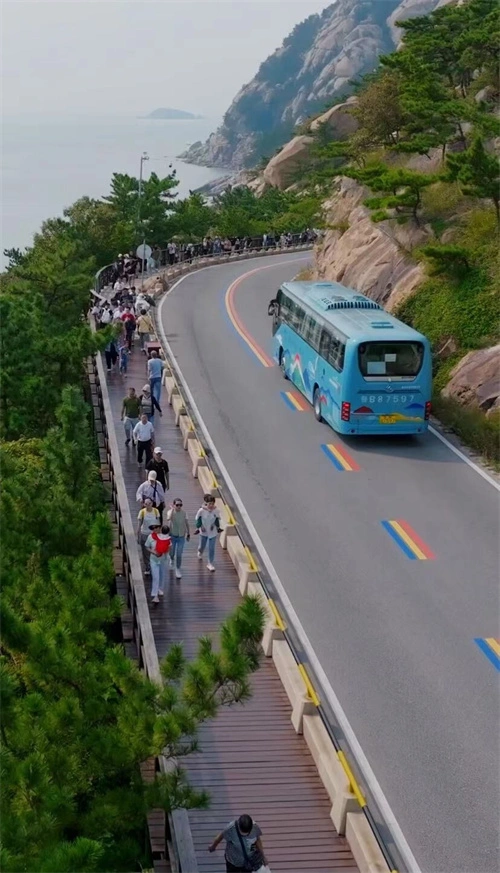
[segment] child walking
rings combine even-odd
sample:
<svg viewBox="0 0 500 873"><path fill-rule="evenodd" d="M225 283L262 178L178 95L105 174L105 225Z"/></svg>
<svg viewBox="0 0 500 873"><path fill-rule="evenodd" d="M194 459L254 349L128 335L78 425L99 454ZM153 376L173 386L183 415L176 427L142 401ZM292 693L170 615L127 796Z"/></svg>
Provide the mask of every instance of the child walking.
<svg viewBox="0 0 500 873"><path fill-rule="evenodd" d="M195 518L196 532L200 534L200 541L197 556L200 561L208 542L208 559L207 567L210 572L215 572L214 560L215 558L215 548L217 535L223 531L220 525L220 514L215 505L215 499L212 495L208 493L204 495L204 503L198 511Z"/></svg>

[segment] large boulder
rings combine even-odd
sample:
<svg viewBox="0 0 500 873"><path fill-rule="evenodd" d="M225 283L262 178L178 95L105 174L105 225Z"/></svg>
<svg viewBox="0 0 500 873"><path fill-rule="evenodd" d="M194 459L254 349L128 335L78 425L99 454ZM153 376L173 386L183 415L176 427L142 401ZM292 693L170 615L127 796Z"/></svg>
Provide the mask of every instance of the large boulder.
<svg viewBox="0 0 500 873"><path fill-rule="evenodd" d="M357 97L353 96L346 101L331 108L313 120L309 128L311 132L317 131L320 126L326 124L329 132L334 140L343 140L355 132L358 126L358 122L352 113L353 109L358 102Z"/></svg>
<svg viewBox="0 0 500 873"><path fill-rule="evenodd" d="M269 161L263 173L263 178L264 182L270 185L284 190L293 180L296 173L309 153L311 145L314 141L312 136L302 135L295 137L284 146L282 150Z"/></svg>
<svg viewBox="0 0 500 873"><path fill-rule="evenodd" d="M352 179L340 178L337 190L325 206L329 228L316 252L315 277L324 280L336 281L360 291L378 302L390 311L395 309L402 300L414 291L424 278L424 267L411 259L411 250L432 238L432 229L425 227L417 228L411 222L403 225L388 221L377 224L372 222L369 210L362 205L369 193L367 189Z"/></svg>
<svg viewBox="0 0 500 873"><path fill-rule="evenodd" d="M449 382L442 392L444 396L454 398L464 405L477 406L489 416L500 409L500 343L492 347L469 352L459 362L451 372Z"/></svg>

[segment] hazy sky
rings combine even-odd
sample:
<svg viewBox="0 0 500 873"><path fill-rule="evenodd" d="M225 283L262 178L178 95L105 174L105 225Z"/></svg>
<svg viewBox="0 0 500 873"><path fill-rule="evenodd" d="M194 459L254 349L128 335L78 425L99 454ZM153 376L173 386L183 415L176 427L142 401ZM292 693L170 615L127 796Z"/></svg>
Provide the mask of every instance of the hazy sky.
<svg viewBox="0 0 500 873"><path fill-rule="evenodd" d="M122 114L147 112L162 105L215 116L222 114L241 85L253 78L260 62L279 45L296 23L329 5L328 0L265 0L236 0L230 2L159 0L30 0L0 0L2 43L2 108L5 115L59 111L89 114Z"/></svg>

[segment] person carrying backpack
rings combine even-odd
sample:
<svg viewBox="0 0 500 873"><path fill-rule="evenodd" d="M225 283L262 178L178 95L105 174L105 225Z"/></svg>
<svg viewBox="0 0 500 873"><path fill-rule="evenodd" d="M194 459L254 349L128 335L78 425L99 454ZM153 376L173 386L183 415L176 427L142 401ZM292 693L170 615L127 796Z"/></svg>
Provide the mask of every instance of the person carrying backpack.
<svg viewBox="0 0 500 873"><path fill-rule="evenodd" d="M150 554L150 566L152 582L151 597L154 604L159 603L159 596L163 596L167 574L167 563L171 542L169 534L169 527L165 525L161 526L159 520L152 523L149 528L151 532L146 541L145 548Z"/></svg>

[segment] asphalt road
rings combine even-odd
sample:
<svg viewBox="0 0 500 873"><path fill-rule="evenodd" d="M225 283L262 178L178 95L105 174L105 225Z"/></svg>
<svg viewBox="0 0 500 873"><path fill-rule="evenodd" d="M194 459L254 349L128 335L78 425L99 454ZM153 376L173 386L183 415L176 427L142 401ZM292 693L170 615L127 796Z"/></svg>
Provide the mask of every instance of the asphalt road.
<svg viewBox="0 0 500 873"><path fill-rule="evenodd" d="M498 492L433 435L405 438L340 438L325 424L318 424L309 408L303 412L290 409L280 394L293 389L276 367L264 367L235 329L226 312L225 292L236 277L258 268L234 290L234 306L245 329L269 356L272 326L265 310L279 285L304 266L304 255L212 268L189 276L168 296L161 310L165 332L206 424L299 617L422 870L428 873L497 873L499 866L498 830L500 762L498 672L475 642L475 638L498 638L499 588ZM435 555L433 560L410 560L380 522L403 519ZM337 470L320 446L331 443L342 448L361 467L357 472Z"/></svg>

